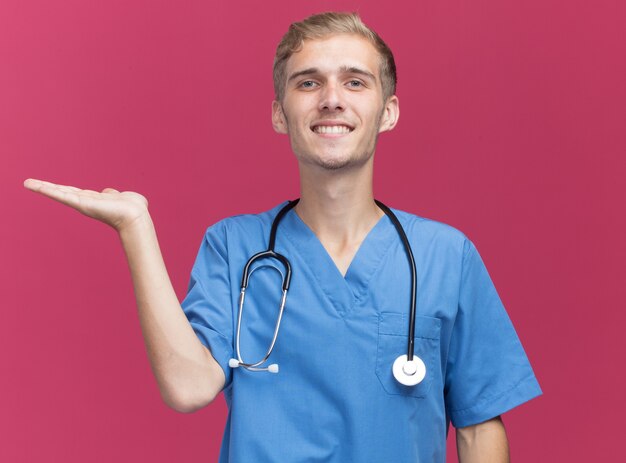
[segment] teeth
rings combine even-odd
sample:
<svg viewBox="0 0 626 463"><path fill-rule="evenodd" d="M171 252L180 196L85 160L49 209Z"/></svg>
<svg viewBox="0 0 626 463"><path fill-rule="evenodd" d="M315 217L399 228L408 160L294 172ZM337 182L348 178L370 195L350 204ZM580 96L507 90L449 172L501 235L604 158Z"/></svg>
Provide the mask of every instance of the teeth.
<svg viewBox="0 0 626 463"><path fill-rule="evenodd" d="M320 125L314 127L314 132L322 134L344 134L348 133L352 130L345 126L336 125L334 126L326 126Z"/></svg>

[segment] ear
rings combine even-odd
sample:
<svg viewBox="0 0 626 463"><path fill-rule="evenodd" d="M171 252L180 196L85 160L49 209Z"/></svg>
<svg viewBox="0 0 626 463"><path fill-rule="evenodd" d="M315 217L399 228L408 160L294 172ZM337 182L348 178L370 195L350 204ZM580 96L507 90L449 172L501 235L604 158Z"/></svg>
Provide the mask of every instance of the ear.
<svg viewBox="0 0 626 463"><path fill-rule="evenodd" d="M274 130L278 133L283 134L287 134L288 132L286 120L283 111L282 106L279 101L275 100L272 103L272 123Z"/></svg>
<svg viewBox="0 0 626 463"><path fill-rule="evenodd" d="M389 131L393 129L396 125L398 121L399 117L399 101L397 96L393 95L387 99L384 109L379 128L379 132Z"/></svg>

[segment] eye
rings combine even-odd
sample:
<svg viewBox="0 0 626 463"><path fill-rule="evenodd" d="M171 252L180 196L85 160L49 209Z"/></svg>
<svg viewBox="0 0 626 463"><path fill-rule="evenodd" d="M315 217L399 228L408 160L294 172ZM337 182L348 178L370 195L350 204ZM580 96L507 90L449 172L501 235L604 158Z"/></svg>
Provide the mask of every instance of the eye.
<svg viewBox="0 0 626 463"><path fill-rule="evenodd" d="M317 84L317 83L311 80L307 80L300 83L300 87L303 88L307 89L314 88Z"/></svg>
<svg viewBox="0 0 626 463"><path fill-rule="evenodd" d="M363 82L359 80L355 79L349 80L347 85L351 88L358 88L363 87Z"/></svg>

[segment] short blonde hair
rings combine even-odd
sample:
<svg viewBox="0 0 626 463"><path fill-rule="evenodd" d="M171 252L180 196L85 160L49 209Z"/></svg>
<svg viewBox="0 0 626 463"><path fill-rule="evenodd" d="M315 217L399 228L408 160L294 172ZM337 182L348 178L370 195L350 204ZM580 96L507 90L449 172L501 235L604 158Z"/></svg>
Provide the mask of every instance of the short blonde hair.
<svg viewBox="0 0 626 463"><path fill-rule="evenodd" d="M343 33L356 34L369 40L378 52L381 58L380 75L384 100L395 94L397 81L396 68L394 58L390 49L377 33L364 24L357 13L327 12L313 15L300 22L295 22L291 24L288 31L283 37L277 48L273 66L273 80L276 99L282 101L286 84L286 63L290 57L301 49L305 40L318 39L326 37L330 35Z"/></svg>

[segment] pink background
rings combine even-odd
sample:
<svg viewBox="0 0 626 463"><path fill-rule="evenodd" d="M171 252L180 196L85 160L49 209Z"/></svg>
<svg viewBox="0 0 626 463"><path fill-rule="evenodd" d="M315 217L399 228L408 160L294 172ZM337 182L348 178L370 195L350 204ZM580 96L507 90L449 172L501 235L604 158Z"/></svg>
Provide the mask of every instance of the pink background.
<svg viewBox="0 0 626 463"><path fill-rule="evenodd" d="M297 169L286 138L276 135L270 126L271 66L275 46L290 22L323 10L358 10L394 49L399 69L400 124L393 133L382 136L377 153L376 195L390 205L457 226L477 244L521 337L544 391L544 396L504 415L515 462L569 462L616 461L622 453L621 423L624 404L625 238L626 13L623 1L498 0L370 2L218 1L64 1L2 0L0 6L0 196L2 214L0 287L0 462L216 461L226 412L223 399L194 415L180 415L161 402L143 347L128 270L117 237L111 229L21 188L27 176L96 189L110 187L140 191L149 198L167 265L179 297L185 294L189 272L205 227L227 215L264 210L298 194Z"/></svg>

